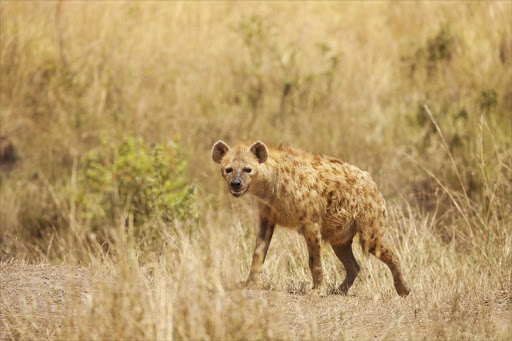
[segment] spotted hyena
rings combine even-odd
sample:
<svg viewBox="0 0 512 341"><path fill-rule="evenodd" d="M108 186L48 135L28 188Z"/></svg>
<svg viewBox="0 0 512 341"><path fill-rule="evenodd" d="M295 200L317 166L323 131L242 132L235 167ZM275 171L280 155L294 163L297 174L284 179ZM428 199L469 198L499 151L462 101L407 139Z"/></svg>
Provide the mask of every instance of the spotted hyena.
<svg viewBox="0 0 512 341"><path fill-rule="evenodd" d="M305 237L309 254L309 263L313 280L313 290L319 293L325 293L325 286L321 258L322 241L329 243L346 270L346 277L338 290L345 295L353 283L360 269L352 251L352 242L355 235L359 233L361 244L365 250L375 256L390 268L397 293L401 296L407 296L411 290L403 277L397 257L384 243L382 237L387 224L387 212L384 199L370 175L356 167L333 157L314 154L290 147L269 147L259 141L250 145L241 143L231 149L224 141L219 141L213 145L212 154L213 160L221 165L221 172L233 197L240 197L247 193L257 197L260 219L260 229L258 233L249 276L244 284L249 287L257 283L276 224L297 230Z"/></svg>

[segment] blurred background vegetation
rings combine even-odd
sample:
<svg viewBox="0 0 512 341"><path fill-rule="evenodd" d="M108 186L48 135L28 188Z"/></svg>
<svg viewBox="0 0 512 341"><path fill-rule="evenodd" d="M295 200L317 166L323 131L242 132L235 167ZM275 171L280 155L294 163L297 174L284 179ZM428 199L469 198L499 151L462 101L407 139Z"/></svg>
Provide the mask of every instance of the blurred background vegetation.
<svg viewBox="0 0 512 341"><path fill-rule="evenodd" d="M48 248L52 235L78 225L95 234L110 220L133 218L136 226L155 218L163 221L187 221L186 226L195 225L204 205L216 205L226 192L209 154L212 144L220 138L232 144L241 139L290 143L309 151L333 155L371 172L389 201L404 199L423 213L436 212L439 232L459 218L474 230L487 222L471 218L475 212L486 219L510 220L511 138L512 78L511 2L393 2L263 3L4 2L0 6L1 37L0 46L0 120L3 143L12 145L15 158L3 160L0 183L1 219L0 248L5 256L35 247ZM456 206L462 200L469 212L459 216ZM427 104L434 117L424 109Z"/></svg>

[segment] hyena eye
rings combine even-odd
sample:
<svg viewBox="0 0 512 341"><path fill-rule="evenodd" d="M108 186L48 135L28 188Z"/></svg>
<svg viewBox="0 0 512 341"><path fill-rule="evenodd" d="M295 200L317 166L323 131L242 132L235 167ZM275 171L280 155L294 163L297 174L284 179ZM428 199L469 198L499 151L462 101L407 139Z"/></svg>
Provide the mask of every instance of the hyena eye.
<svg viewBox="0 0 512 341"><path fill-rule="evenodd" d="M247 173L251 173L252 169L250 168L244 168L244 171Z"/></svg>
<svg viewBox="0 0 512 341"><path fill-rule="evenodd" d="M230 167L228 168L226 168L225 171L227 173L231 173L232 172L232 168Z"/></svg>

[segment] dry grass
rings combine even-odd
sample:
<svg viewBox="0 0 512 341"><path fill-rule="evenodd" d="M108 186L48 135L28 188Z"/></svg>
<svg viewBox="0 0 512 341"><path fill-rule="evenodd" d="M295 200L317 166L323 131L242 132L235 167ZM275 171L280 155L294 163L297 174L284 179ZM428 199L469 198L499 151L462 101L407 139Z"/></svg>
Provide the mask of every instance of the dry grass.
<svg viewBox="0 0 512 341"><path fill-rule="evenodd" d="M511 110L512 106L512 3L497 2L309 2L300 4L285 2L170 2L0 2L0 135L11 139L17 151L16 164L0 168L0 339L405 339L512 339L512 204ZM262 290L246 291L235 288L248 272L257 221L251 201L229 198L209 154L212 143L220 138L231 143L242 139L285 142L310 150L340 157L371 172L388 201L392 224L387 235L401 261L413 294L403 300L395 295L389 270L381 263L354 250L363 268L349 296L314 297L308 294L311 284L305 244L295 232L277 229L264 269ZM177 135L188 160L188 181L198 186L193 218L168 222L156 215L137 227L121 202L117 219L96 230L77 215L77 179L85 153L98 145L105 134L115 140L127 136L139 136L151 143L164 143ZM340 285L345 271L329 249L324 260L329 285ZM157 248L134 230L159 231L162 243Z"/></svg>

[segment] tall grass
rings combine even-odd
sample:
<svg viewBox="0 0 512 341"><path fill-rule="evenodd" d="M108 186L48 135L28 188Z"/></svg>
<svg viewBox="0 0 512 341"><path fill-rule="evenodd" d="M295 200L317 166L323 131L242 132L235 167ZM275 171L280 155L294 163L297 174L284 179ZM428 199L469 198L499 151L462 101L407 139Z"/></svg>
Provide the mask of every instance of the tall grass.
<svg viewBox="0 0 512 341"><path fill-rule="evenodd" d="M310 339L345 338L510 339L512 263L512 157L511 153L512 63L511 2L310 2L298 4L286 2L170 2L1 2L0 7L0 135L12 140L18 159L10 169L0 169L0 265L2 288L10 288L9 280L27 278L19 287L33 285L46 294L2 295L0 337L4 339ZM387 200L392 221L387 236L400 258L413 295L405 300L396 299L388 268L355 250L363 269L348 297L330 296L324 300L306 295L311 284L305 245L297 234L278 228L263 271L263 291L239 291L235 285L247 275L257 219L251 201L230 199L209 154L212 143L219 139L233 142L243 139L290 143L311 151L337 156L371 172ZM157 213L138 219L130 208L130 198L116 201L113 217L94 226L81 214L79 194L91 188L77 180L86 170L86 156L99 148L105 135L115 144L128 137L147 141L147 147L179 143L187 162L185 183L198 184L191 216L171 219ZM325 252L326 279L333 288L342 282L344 271L330 249ZM32 280L44 273L55 275L46 286Z"/></svg>

